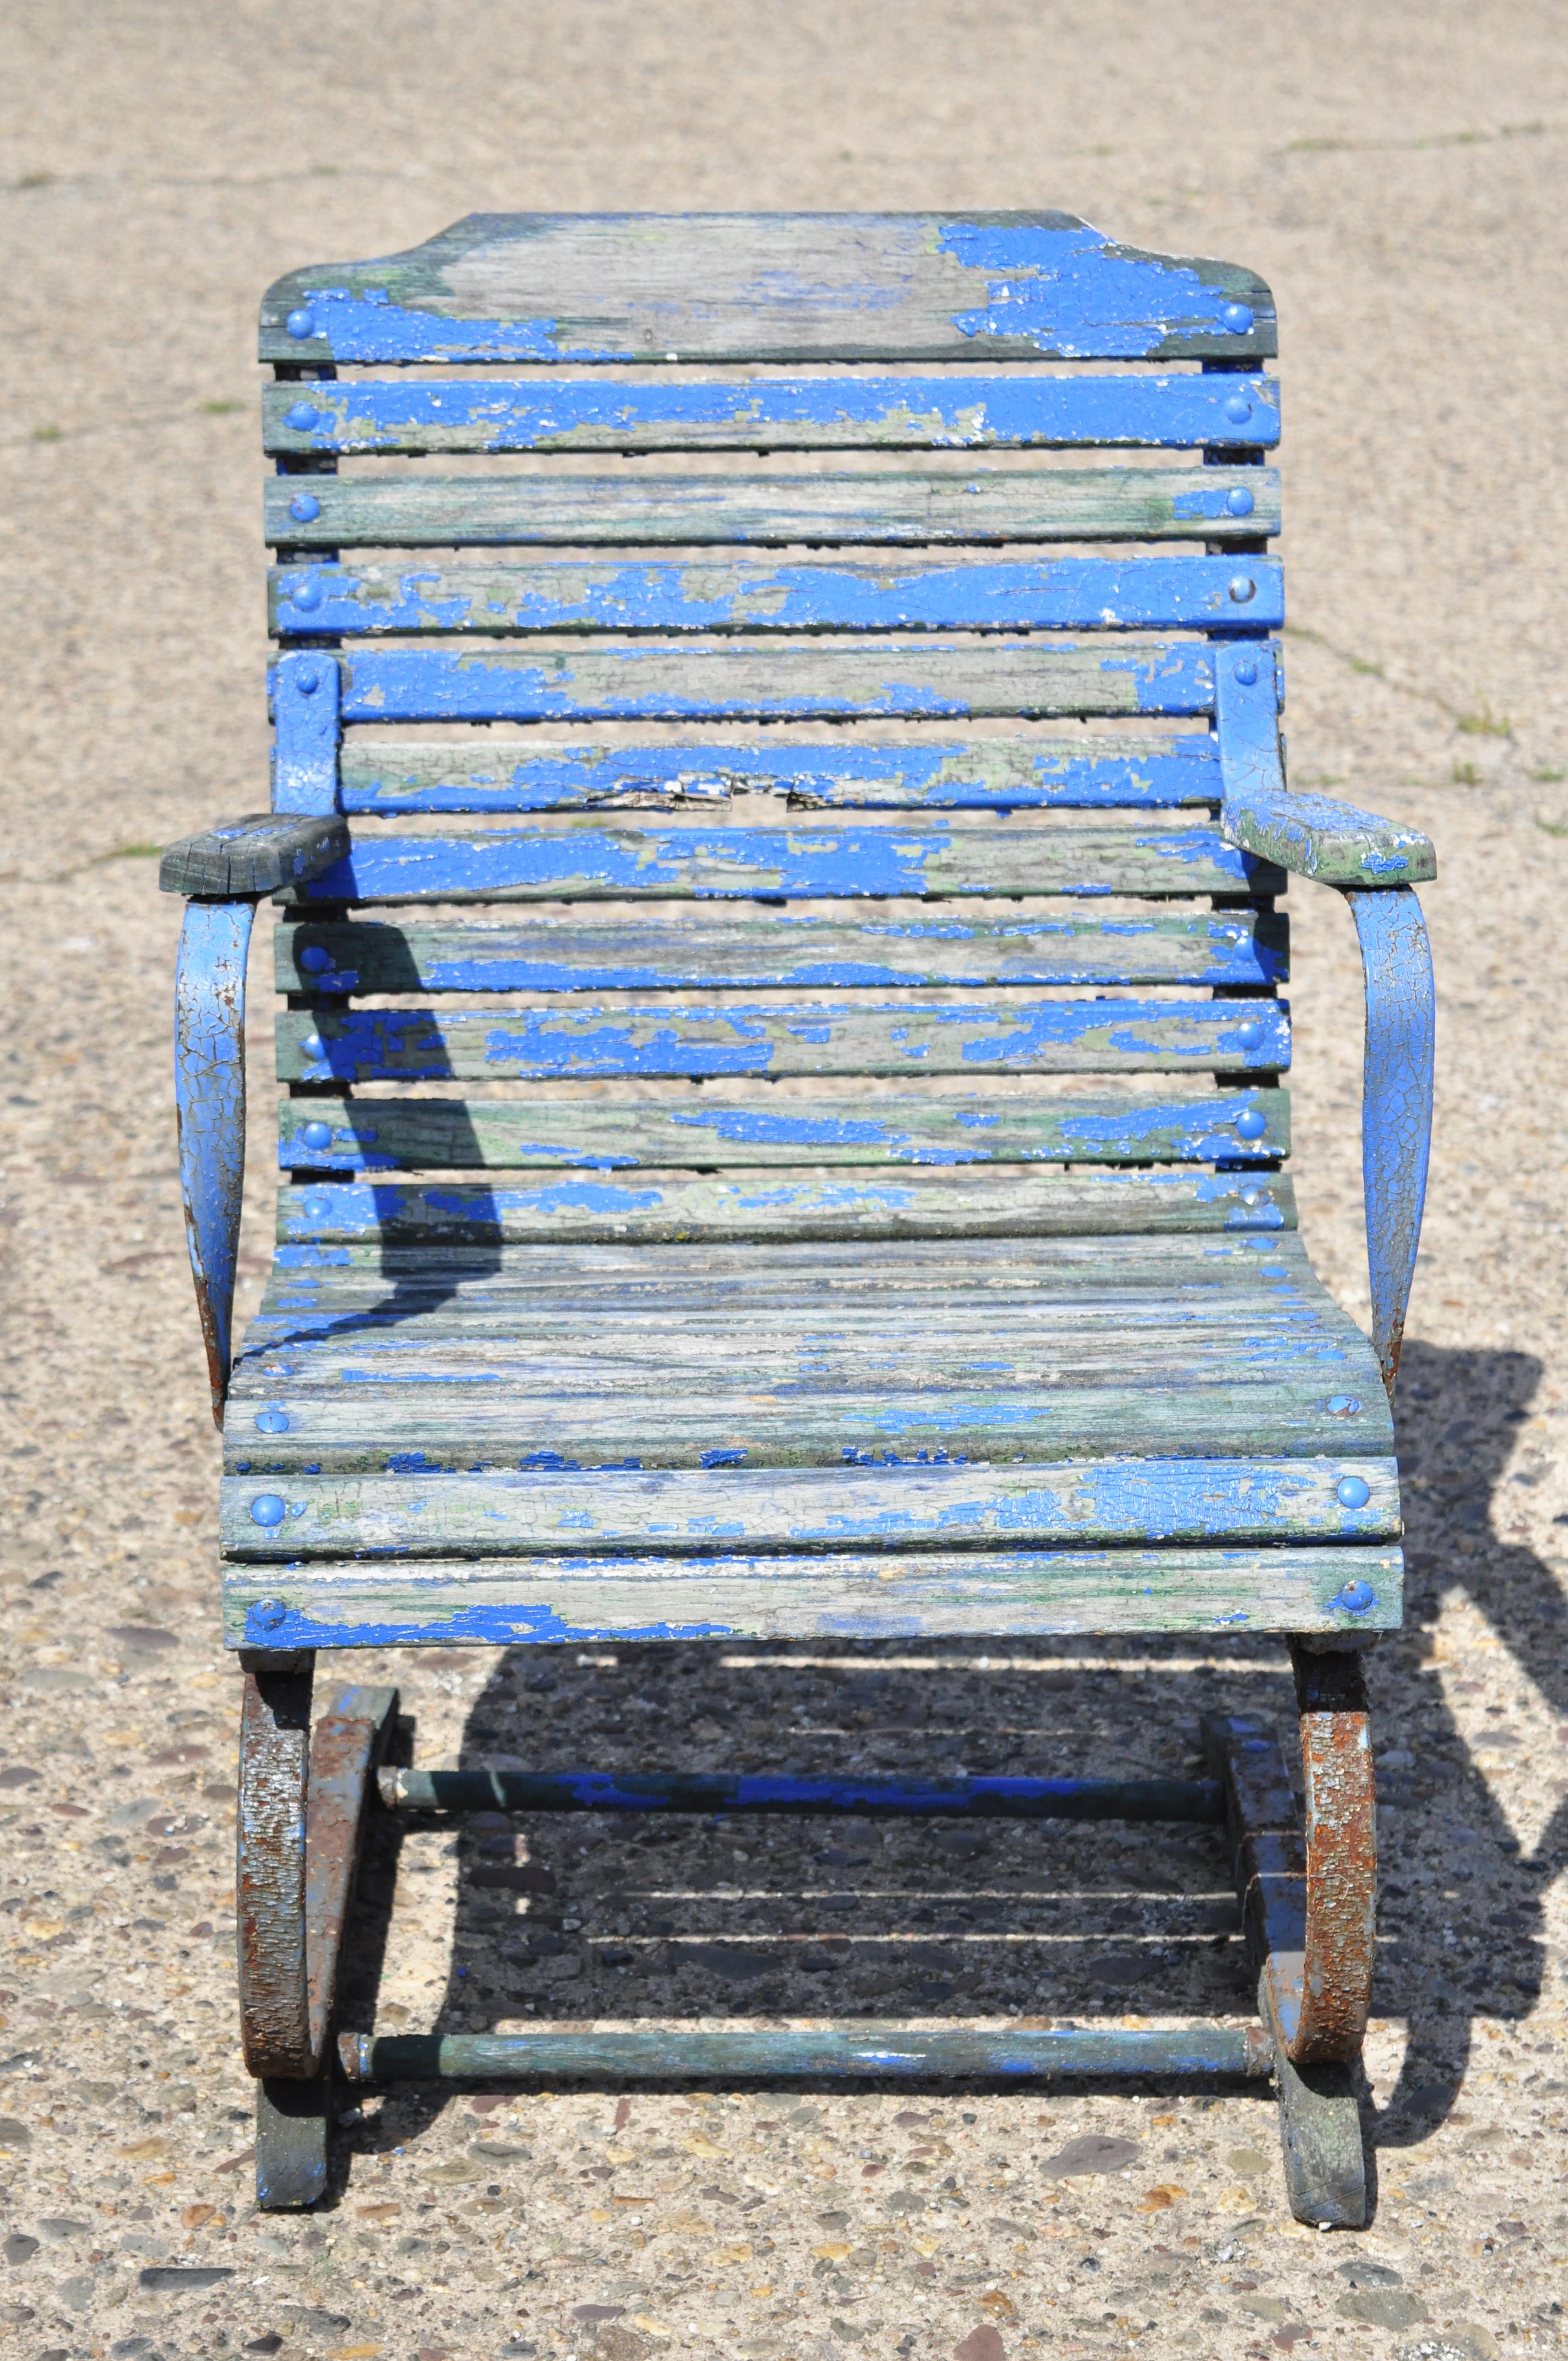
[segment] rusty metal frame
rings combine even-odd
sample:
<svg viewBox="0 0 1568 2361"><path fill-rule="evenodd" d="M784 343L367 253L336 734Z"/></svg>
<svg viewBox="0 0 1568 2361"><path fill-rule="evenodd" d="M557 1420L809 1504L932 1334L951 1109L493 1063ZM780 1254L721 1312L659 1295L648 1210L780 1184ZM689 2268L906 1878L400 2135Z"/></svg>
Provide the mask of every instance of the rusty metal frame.
<svg viewBox="0 0 1568 2361"><path fill-rule="evenodd" d="M389 1687L356 1687L344 1692L311 1734L313 1658L247 1653L241 1731L237 1863L240 2003L246 2059L251 2074L265 2080L306 2081L319 2075L328 2053L344 1926L356 1872L368 1802L397 1712L399 1694Z"/></svg>

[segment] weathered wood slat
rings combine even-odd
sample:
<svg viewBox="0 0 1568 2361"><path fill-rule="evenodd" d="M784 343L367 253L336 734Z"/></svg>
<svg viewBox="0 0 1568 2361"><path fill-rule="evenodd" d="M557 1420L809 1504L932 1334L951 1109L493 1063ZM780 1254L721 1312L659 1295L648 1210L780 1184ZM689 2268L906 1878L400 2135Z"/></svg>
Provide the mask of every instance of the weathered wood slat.
<svg viewBox="0 0 1568 2361"><path fill-rule="evenodd" d="M550 1373L481 1370L443 1375L427 1356L396 1374L354 1368L337 1388L311 1392L280 1379L259 1411L229 1404L226 1466L253 1476L528 1469L598 1470L918 1465L1016 1459L1052 1463L1124 1453L1194 1457L1332 1455L1344 1449L1392 1451L1392 1433L1347 1432L1345 1421L1325 1409L1325 1371L1303 1350L1299 1368L1236 1383L1190 1369L1123 1386L1049 1387L968 1377L944 1388L935 1374L916 1390L867 1381L834 1388L807 1363L785 1381L739 1354L735 1371L661 1363L652 1349L633 1373L581 1359ZM883 1364L919 1354L919 1336L907 1328L886 1334ZM1366 1356L1362 1380L1370 1397L1376 1368Z"/></svg>
<svg viewBox="0 0 1568 2361"><path fill-rule="evenodd" d="M1012 1164L1047 1161L1146 1163L1279 1157L1289 1152L1288 1093L1235 1091L1188 1103L1137 1104L1113 1098L1071 1102L987 1094L982 1098L883 1098L836 1103L767 1094L719 1104L712 1093L620 1104L603 1101L335 1100L310 1097L280 1105L280 1163L284 1169L375 1171L565 1167L607 1170L685 1165L708 1169L797 1165L806 1160L830 1166Z"/></svg>
<svg viewBox="0 0 1568 2361"><path fill-rule="evenodd" d="M750 1307L822 1311L835 1318L880 1308L890 1287L914 1300L1079 1303L1085 1295L1124 1302L1170 1294L1208 1301L1289 1289L1321 1291L1293 1222L1275 1233L1058 1235L1024 1240L958 1237L925 1242L640 1244L282 1244L277 1248L267 1293L269 1307L289 1295L312 1301L418 1306L420 1298L493 1309L499 1319L527 1321L547 1304L565 1305L568 1316L664 1316L685 1305L707 1321L744 1318Z"/></svg>
<svg viewBox="0 0 1568 2361"><path fill-rule="evenodd" d="M1223 540L1277 534L1280 529L1279 477L1273 467L1221 466L1187 470L1164 466L980 469L975 475L907 470L761 476L573 475L313 476L305 491L292 475L269 478L263 494L267 543L301 548L703 544L974 544L1059 541Z"/></svg>
<svg viewBox="0 0 1568 2361"><path fill-rule="evenodd" d="M913 360L1262 358L1276 351L1273 297L1258 275L1226 262L1150 254L1110 240L1088 224L1061 213L968 214L470 214L416 248L376 260L330 263L293 271L269 288L260 309L260 357L270 362L542 362Z"/></svg>
<svg viewBox="0 0 1568 2361"><path fill-rule="evenodd" d="M1213 702L1213 648L1204 642L1114 642L1086 645L1002 640L959 643L830 642L805 645L740 640L704 649L651 642L617 647L550 642L482 652L360 647L341 660L342 719L346 723L416 721L678 721L942 719L1209 714Z"/></svg>
<svg viewBox="0 0 1568 2361"><path fill-rule="evenodd" d="M1224 1631L1310 1632L1399 1628L1404 1565L1397 1544L1245 1549L1010 1550L729 1557L707 1563L653 1556L593 1561L546 1559L489 1570L457 1559L373 1566L353 1561L229 1571L222 1587L225 1643L320 1647L681 1638L927 1637ZM1339 1603L1348 1585L1363 1582L1376 1601L1357 1616Z"/></svg>
<svg viewBox="0 0 1568 2361"><path fill-rule="evenodd" d="M638 384L594 379L355 380L265 386L262 392L263 447L275 454L606 453L751 449L941 448L1273 446L1279 435L1279 381L1263 375L973 376L945 372L935 376L696 381L675 378Z"/></svg>
<svg viewBox="0 0 1568 2361"><path fill-rule="evenodd" d="M552 1472L356 1476L291 1475L285 1498L251 1475L224 1477L219 1497L222 1553L233 1561L287 1561L323 1555L499 1556L659 1550L714 1554L746 1550L1070 1544L1383 1540L1399 1533L1397 1469L1391 1458L1359 1454L1353 1458L1109 1458L1055 1466L856 1466L850 1469Z"/></svg>
<svg viewBox="0 0 1568 2361"><path fill-rule="evenodd" d="M281 1013L277 1019L278 1072L281 1080L352 1082L397 1078L582 1079L635 1074L647 1078L792 1075L1050 1071L1077 1073L1228 1070L1277 1071L1289 1063L1288 1011L1278 1001L1021 1000L996 1005L906 1000L880 1006L854 1002L745 1001L714 993L685 1006L617 999L587 1005L560 997L540 1007L501 1006L478 1011L323 1007ZM1218 1138L1243 1109L1214 1104L1204 1124L1204 1138ZM810 1119L803 1109L773 1117L758 1111L755 1133ZM1249 1152L1227 1145L1202 1148L1204 1156ZM968 1127L979 1131L985 1116L976 1113Z"/></svg>
<svg viewBox="0 0 1568 2361"><path fill-rule="evenodd" d="M609 827L566 822L437 836L397 835L355 827L349 856L300 890L302 901L692 899L778 897L818 898L1057 895L1189 896L1245 893L1266 897L1283 889L1283 873L1225 844L1215 829L1200 824L1124 827L961 828L805 820L789 828Z"/></svg>
<svg viewBox="0 0 1568 2361"><path fill-rule="evenodd" d="M292 1243L628 1242L654 1243L1035 1236L1245 1229L1262 1233L1297 1225L1293 1192L1288 1178L1274 1172L1025 1173L1002 1179L968 1173L909 1170L897 1177L818 1179L784 1169L743 1182L676 1174L626 1181L573 1177L522 1189L468 1183L308 1183L278 1191L279 1238Z"/></svg>
<svg viewBox="0 0 1568 2361"><path fill-rule="evenodd" d="M982 739L965 744L842 742L830 746L769 742L721 745L579 746L475 739L368 741L356 730L342 748L340 805L348 813L564 811L710 804L740 791L777 792L795 807L912 808L1159 807L1219 802L1222 790L1218 749L1209 736L1096 738L1056 741Z"/></svg>
<svg viewBox="0 0 1568 2361"><path fill-rule="evenodd" d="M1222 629L1244 620L1250 628L1278 628L1284 619L1281 571L1275 561L1190 556L1122 560L1064 558L1042 564L894 559L856 566L818 559L775 565L747 560L707 563L562 561L541 564L300 566L275 569L269 577L269 626L276 635L471 634L563 631L886 631L905 630Z"/></svg>
<svg viewBox="0 0 1568 2361"><path fill-rule="evenodd" d="M625 991L718 989L783 990L1119 984L1270 985L1288 977L1288 921L1282 912L1156 910L1101 917L887 917L848 922L770 911L736 917L696 909L672 923L538 915L522 921L304 923L279 925L273 935L277 985L282 993L345 994Z"/></svg>

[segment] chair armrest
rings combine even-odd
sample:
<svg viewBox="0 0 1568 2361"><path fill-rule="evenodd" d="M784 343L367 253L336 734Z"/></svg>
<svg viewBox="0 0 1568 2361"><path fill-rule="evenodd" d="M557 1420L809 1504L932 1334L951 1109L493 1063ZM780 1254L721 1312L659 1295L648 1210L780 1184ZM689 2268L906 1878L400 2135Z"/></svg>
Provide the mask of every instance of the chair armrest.
<svg viewBox="0 0 1568 2361"><path fill-rule="evenodd" d="M245 1162L245 998L247 958L257 905L254 897L191 900L183 921L176 978L175 1071L181 1176L188 1244L208 1363L214 1420L221 1429L230 1367L232 1320Z"/></svg>
<svg viewBox="0 0 1568 2361"><path fill-rule="evenodd" d="M180 840L164 851L159 866L159 889L193 897L222 899L265 895L318 876L349 853L349 835L345 820L338 814L318 816L281 813L249 816Z"/></svg>
<svg viewBox="0 0 1568 2361"><path fill-rule="evenodd" d="M1424 834L1328 797L1287 790L1279 753L1275 650L1265 643L1243 642L1217 653L1216 699L1223 787L1222 832L1227 841L1296 873L1341 889L1406 886L1432 879L1436 873L1434 847Z"/></svg>

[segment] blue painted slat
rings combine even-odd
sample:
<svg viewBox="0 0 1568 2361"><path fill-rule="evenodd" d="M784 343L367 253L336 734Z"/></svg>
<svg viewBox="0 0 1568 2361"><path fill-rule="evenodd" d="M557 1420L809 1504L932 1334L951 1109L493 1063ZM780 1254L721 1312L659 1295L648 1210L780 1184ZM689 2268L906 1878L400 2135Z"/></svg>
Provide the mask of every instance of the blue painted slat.
<svg viewBox="0 0 1568 2361"><path fill-rule="evenodd" d="M263 389L263 446L274 453L599 452L710 449L935 448L971 449L1070 445L1273 447L1279 436L1279 381L1258 375L1013 377L946 374L936 376L642 383L587 379L354 381L276 385Z"/></svg>
<svg viewBox="0 0 1568 2361"><path fill-rule="evenodd" d="M977 997L953 1003L748 1002L724 994L688 1005L586 1005L576 1000L475 1011L334 1007L281 1013L277 1021L280 1079L314 1082L466 1078L549 1080L841 1073L1163 1071L1190 1067L1271 1072L1289 1064L1289 1012L1279 1001L1034 1000L990 1005ZM1261 1139L1270 1128L1263 1109L1215 1098L1193 1111L1207 1144L1186 1151L1212 1159L1245 1151L1215 1141L1234 1120ZM800 1126L803 1149L809 1131L809 1108L794 1106L769 1120Z"/></svg>
<svg viewBox="0 0 1568 2361"><path fill-rule="evenodd" d="M1004 1775L919 1780L878 1777L826 1779L756 1774L649 1773L579 1771L543 1773L507 1770L395 1769L381 1774L381 1798L392 1807L416 1811L522 1811L840 1816L883 1817L925 1817L1223 1824L1224 1792L1219 1780L1034 1778Z"/></svg>
<svg viewBox="0 0 1568 2361"><path fill-rule="evenodd" d="M798 745L786 743L535 747L477 740L367 741L354 733L345 745L340 764L341 809L350 814L492 813L588 809L623 803L719 799L745 790L775 792L804 807L920 809L1156 808L1219 802L1222 790L1218 747L1209 735L1084 741L981 739L968 743Z"/></svg>
<svg viewBox="0 0 1568 2361"><path fill-rule="evenodd" d="M724 720L1100 714L1207 715L1213 708L1213 653L1202 642L1157 642L1117 647L1041 646L1003 641L988 645L929 643L886 649L861 644L801 647L745 643L697 651L653 646L460 653L443 650L359 650L343 660L343 720L348 722L545 720Z"/></svg>
<svg viewBox="0 0 1568 2361"><path fill-rule="evenodd" d="M349 857L295 891L300 901L409 901L422 898L707 899L939 895L1274 894L1281 889L1284 873L1224 842L1216 829L1202 826L1045 831L1014 835L974 829L818 823L788 829L630 827L493 829L465 836L400 836L356 828Z"/></svg>
<svg viewBox="0 0 1568 2361"><path fill-rule="evenodd" d="M678 632L941 630L987 631L1278 628L1284 620L1282 573L1276 560L1188 556L1111 560L1067 558L1043 563L896 561L878 566L809 559L787 564L560 561L531 565L295 566L276 570L269 582L270 626L279 635L474 633L604 631Z"/></svg>
<svg viewBox="0 0 1568 2361"><path fill-rule="evenodd" d="M306 267L274 283L260 306L260 358L278 363L562 362L907 360L911 361L1259 359L1276 351L1273 297L1255 272L1223 262L1146 252L1114 241L1080 219L1060 213L922 214L472 214L415 248L386 258Z"/></svg>

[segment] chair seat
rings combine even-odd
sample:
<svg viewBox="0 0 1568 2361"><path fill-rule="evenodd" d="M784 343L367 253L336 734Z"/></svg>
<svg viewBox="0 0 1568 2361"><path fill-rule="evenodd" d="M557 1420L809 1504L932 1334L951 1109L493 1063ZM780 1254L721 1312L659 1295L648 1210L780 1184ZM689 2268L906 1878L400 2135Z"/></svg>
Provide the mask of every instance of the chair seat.
<svg viewBox="0 0 1568 2361"><path fill-rule="evenodd" d="M228 1411L224 1546L237 1571L231 1606L287 1598L292 1573L332 1591L335 1645L383 1636L419 1588L445 1636L528 1636L516 1619L543 1612L561 1636L553 1585L629 1585L635 1628L838 1630L873 1612L878 1627L1026 1629L1229 1622L1301 1630L1343 1621L1359 1581L1397 1613L1398 1503L1388 1407L1370 1346L1318 1281L1296 1235L734 1246L283 1248L238 1363ZM574 1628L607 1628L603 1598ZM391 1609L383 1559L402 1560ZM483 1631L450 1620L479 1610Z"/></svg>

